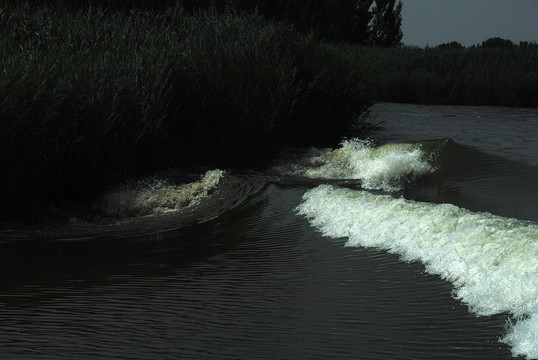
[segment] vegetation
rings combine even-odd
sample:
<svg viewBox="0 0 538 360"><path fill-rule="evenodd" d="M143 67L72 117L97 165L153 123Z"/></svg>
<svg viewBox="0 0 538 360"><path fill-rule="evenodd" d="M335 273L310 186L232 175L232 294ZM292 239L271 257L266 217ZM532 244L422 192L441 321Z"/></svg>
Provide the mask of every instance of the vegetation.
<svg viewBox="0 0 538 360"><path fill-rule="evenodd" d="M516 46L491 47L491 41L485 41L484 46L464 48L458 43L443 44L436 48L400 47L382 48L376 47L362 48L357 51L357 62L370 65L370 70L375 76L376 101L437 104L482 105L528 107L538 107L538 46L526 43Z"/></svg>
<svg viewBox="0 0 538 360"><path fill-rule="evenodd" d="M482 42L482 47L495 48L502 47L506 48L510 48L514 46L514 44L511 40L505 39L498 37L494 37L486 40Z"/></svg>
<svg viewBox="0 0 538 360"><path fill-rule="evenodd" d="M401 1L396 4L395 0L377 0L372 12L373 16L371 30L370 41L371 45L388 47L392 46L399 45L403 35L401 28L402 19L401 15L402 5Z"/></svg>
<svg viewBox="0 0 538 360"><path fill-rule="evenodd" d="M255 12L266 19L284 23L293 26L296 31L308 35L313 34L328 41L342 43L389 46L398 45L402 37L400 29L402 2L393 0L26 0L38 4L45 2L64 8L79 8L83 5L96 4L103 8L107 8L117 11L129 11L133 9L154 10L161 10L176 6L181 7L186 14L194 15L210 10L214 12L221 13L232 11L238 13L248 13Z"/></svg>
<svg viewBox="0 0 538 360"><path fill-rule="evenodd" d="M66 11L66 7L38 5L27 2L22 5L9 3L0 7L0 48L3 56L0 60L0 161L3 168L0 178L0 196L4 207L14 206L26 199L89 195L112 183L168 167L202 165L230 167L259 166L272 157L285 145L319 145L337 141L369 106L370 97L364 72L347 48L318 41L311 36L301 36L286 26L269 23L258 15L204 14L186 17L181 7L153 10L118 11L87 5Z"/></svg>
<svg viewBox="0 0 538 360"><path fill-rule="evenodd" d="M0 194L3 209L34 199L91 196L108 185L170 167L195 166L244 167L261 166L286 146L331 145L347 134L373 100L409 103L538 106L538 45L531 43L514 44L490 38L479 46L465 48L456 42L425 49L401 46L401 3L393 0L352 0L346 1L266 0L125 0L28 0L23 2L7 1L0 5L0 89L0 161L4 170L0 176Z"/></svg>

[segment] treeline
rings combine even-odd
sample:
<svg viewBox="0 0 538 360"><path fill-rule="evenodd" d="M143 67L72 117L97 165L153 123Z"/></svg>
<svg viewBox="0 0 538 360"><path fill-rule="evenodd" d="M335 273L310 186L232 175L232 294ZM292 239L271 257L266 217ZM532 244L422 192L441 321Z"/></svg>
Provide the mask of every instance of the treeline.
<svg viewBox="0 0 538 360"><path fill-rule="evenodd" d="M421 48L408 46L388 48L365 47L356 52L357 63L370 64L370 71L375 77L375 100L380 101L429 104L482 105L524 107L538 107L538 46L495 47L485 46L465 48L452 47Z"/></svg>
<svg viewBox="0 0 538 360"><path fill-rule="evenodd" d="M534 47L534 48L538 47L538 42L521 41L517 44L508 39L504 39L499 37L492 37L476 45L472 45L471 48L510 48L519 46L520 47ZM460 43L456 41L452 41L438 45L437 47L442 48L452 48L461 49L465 47Z"/></svg>
<svg viewBox="0 0 538 360"><path fill-rule="evenodd" d="M331 42L348 43L364 45L391 46L400 44L403 35L401 29L402 19L401 15L402 5L401 1L391 0L119 0L30 0L37 4L45 2L65 8L78 8L82 5L90 4L119 11L142 10L161 10L173 7L179 7L187 14L195 14L207 11L219 13L232 11L242 13L255 12L268 20L274 20L291 25L295 30L305 34L313 34Z"/></svg>
<svg viewBox="0 0 538 360"><path fill-rule="evenodd" d="M34 5L26 2L0 6L0 93L0 189L1 207L10 214L30 200L49 198L60 199L90 196L108 185L171 167L209 166L226 168L263 166L264 162L273 159L284 146L334 145L357 124L357 119L371 104L371 93L365 73L347 48L318 41L314 37L301 35L286 26L267 21L259 15L203 14L188 16L177 6L162 11L148 10L117 11L90 5L71 12L59 6Z"/></svg>

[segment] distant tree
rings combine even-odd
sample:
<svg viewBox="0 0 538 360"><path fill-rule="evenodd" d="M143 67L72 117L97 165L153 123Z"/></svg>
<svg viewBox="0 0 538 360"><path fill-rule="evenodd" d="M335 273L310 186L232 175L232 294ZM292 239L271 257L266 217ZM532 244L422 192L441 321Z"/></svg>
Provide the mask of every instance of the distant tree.
<svg viewBox="0 0 538 360"><path fill-rule="evenodd" d="M464 46L460 43L456 41L451 41L453 42L449 42L441 44L436 47L440 48L464 48Z"/></svg>
<svg viewBox="0 0 538 360"><path fill-rule="evenodd" d="M519 45L520 47L529 48L534 48L538 47L538 43L534 41L532 42L524 41L520 41Z"/></svg>
<svg viewBox="0 0 538 360"><path fill-rule="evenodd" d="M402 17L401 16L402 4L400 0L396 5L396 0L375 0L375 5L372 10L373 17L371 25L371 44L378 46L386 46L384 47L399 45L403 35L401 28Z"/></svg>
<svg viewBox="0 0 538 360"><path fill-rule="evenodd" d="M486 40L482 42L481 46L484 47L488 48L501 47L507 48L512 47L515 45L512 41L507 39L503 39L499 37L494 37Z"/></svg>

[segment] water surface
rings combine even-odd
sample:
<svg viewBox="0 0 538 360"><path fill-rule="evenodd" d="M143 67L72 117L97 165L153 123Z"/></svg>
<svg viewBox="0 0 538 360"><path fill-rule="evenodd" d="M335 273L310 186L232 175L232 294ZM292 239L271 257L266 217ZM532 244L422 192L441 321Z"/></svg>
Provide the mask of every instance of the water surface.
<svg viewBox="0 0 538 360"><path fill-rule="evenodd" d="M87 219L75 218L68 226L26 231L7 226L1 231L0 356L11 359L106 358L271 359L509 359L518 354L533 357L533 307L538 301L532 289L538 282L538 263L532 256L538 240L533 232L538 222L538 156L537 111L527 109L427 106L379 104L373 110L386 129L369 142L349 140L336 149L306 149L290 153L263 173L223 173L214 187L191 205L175 207L166 195L161 207L149 207L145 216ZM126 196L125 189L113 189L107 195L134 197L131 186ZM107 209L127 209L118 203L107 203ZM497 275L493 284L479 281ZM525 347L524 338L531 338L530 346ZM158 186L160 197L167 186ZM496 288L504 277L510 281Z"/></svg>

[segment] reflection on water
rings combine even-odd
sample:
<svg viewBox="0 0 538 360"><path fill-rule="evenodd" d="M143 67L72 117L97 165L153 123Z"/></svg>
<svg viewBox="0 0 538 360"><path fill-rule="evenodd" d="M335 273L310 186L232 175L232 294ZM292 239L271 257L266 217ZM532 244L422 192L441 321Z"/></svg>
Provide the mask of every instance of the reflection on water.
<svg viewBox="0 0 538 360"><path fill-rule="evenodd" d="M60 231L0 231L0 329L0 357L12 359L104 358L273 359L510 359L513 348L498 341L507 333L507 314L478 317L453 296L453 285L425 272L424 264L402 262L397 255L370 248L344 246L354 228L334 240L322 236L295 210L308 190L326 182L355 191L372 178L370 194L390 193L394 197L434 203L452 203L474 214L480 211L537 222L538 140L532 128L538 121L534 110L460 107L445 107L384 104L374 108L387 128L373 142L399 141L380 149L344 147L340 150L311 150L318 159L312 163L308 157L294 163L282 163L263 174L226 174L207 201L173 214L126 219L109 224L83 224ZM380 174L346 164L380 160L390 165ZM405 170L397 159L409 159L419 142L425 157L419 157ZM417 163L425 161L420 168L436 171L412 171ZM382 216L369 221L383 227ZM334 223L335 228L342 225L342 215ZM330 179L318 174L331 170ZM385 182L402 187L383 188ZM352 177L346 169L356 170ZM329 208L329 201L319 206Z"/></svg>

